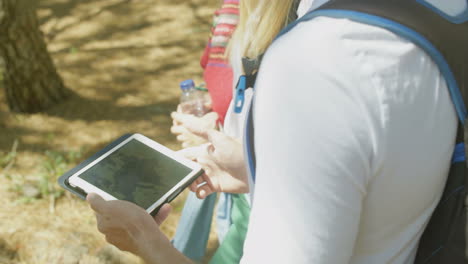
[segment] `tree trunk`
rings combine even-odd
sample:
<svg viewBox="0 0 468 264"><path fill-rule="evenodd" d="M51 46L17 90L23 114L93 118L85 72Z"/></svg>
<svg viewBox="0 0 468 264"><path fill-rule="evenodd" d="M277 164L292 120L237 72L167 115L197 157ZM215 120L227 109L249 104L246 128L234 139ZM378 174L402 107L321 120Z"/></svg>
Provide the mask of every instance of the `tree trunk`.
<svg viewBox="0 0 468 264"><path fill-rule="evenodd" d="M3 66L3 78L7 102L10 110L18 112L32 113L41 111L54 104L64 99L70 93L64 86L62 79L58 74L44 42L42 33L39 29L38 21L34 7L30 4L36 1L22 0L0 0L0 66Z"/></svg>

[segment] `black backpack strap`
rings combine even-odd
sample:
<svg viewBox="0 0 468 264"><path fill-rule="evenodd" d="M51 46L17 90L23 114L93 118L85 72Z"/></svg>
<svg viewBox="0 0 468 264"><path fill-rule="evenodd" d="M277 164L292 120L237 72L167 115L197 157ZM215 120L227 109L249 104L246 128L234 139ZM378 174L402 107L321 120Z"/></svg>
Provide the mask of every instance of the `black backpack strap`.
<svg viewBox="0 0 468 264"><path fill-rule="evenodd" d="M464 130L462 126L458 126L457 141L452 159L452 163L443 193L440 201L432 215L430 220L420 240L417 255L414 263L417 264L429 263L434 264L443 264L447 263L454 264L463 264L468 262L465 255L466 243L466 235L465 231L466 223L466 209L465 205L467 177L466 157L464 139Z"/></svg>
<svg viewBox="0 0 468 264"><path fill-rule="evenodd" d="M422 41L418 40L415 41L414 37L403 32L395 32L415 42L429 54L436 62L446 78L447 82L452 82L451 74L456 84L449 84L451 90L452 98L456 107L461 122L464 123L466 116L466 108L464 102L467 103L468 93L468 21L463 20L456 21L455 17L451 22L446 16L441 16L437 9L421 4L427 2L419 0L333 0L320 7L319 10L350 10L362 13L374 15L382 18L391 20L420 34L420 37L426 38L433 46L421 45ZM454 98L453 93L461 93L461 98ZM385 21L375 21L374 24L378 24ZM433 47L438 51L432 51ZM386 25L381 26L388 28ZM441 62L443 59L446 63ZM444 58L436 58L440 56Z"/></svg>
<svg viewBox="0 0 468 264"><path fill-rule="evenodd" d="M448 20L419 2L423 0L330 0L330 1L305 15L284 29L277 37L278 38L287 33L298 24L322 16L341 18L347 18L359 22L377 26L387 29L415 43L430 55L446 79L460 121L464 123L467 113L465 105L468 98L468 47L468 21L456 24Z"/></svg>
<svg viewBox="0 0 468 264"><path fill-rule="evenodd" d="M239 78L235 88L234 107L234 112L240 114L244 106L245 96L245 91L250 88L254 88L255 83L257 76L258 70L260 66L262 58L263 58L263 54L258 57L253 59L245 57L242 58L242 62L244 73L244 75L241 75Z"/></svg>
<svg viewBox="0 0 468 264"><path fill-rule="evenodd" d="M446 263L457 264L468 263L465 255L466 241L466 209L465 205L466 193L465 187L468 182L465 148L466 105L468 84L467 72L468 54L468 21L452 19L442 16L440 12L423 1L409 0L332 0L312 13L323 12L332 13L334 17L347 17L357 21L386 28L412 41L428 53L437 64L445 78L460 121L455 151L452 164L442 197L430 220L421 238L416 258L415 263Z"/></svg>
<svg viewBox="0 0 468 264"><path fill-rule="evenodd" d="M465 187L468 182L465 147L464 143L468 137L468 125L465 121L467 114L466 105L468 93L468 16L451 18L443 15L424 0L330 0L329 2L310 12L284 29L277 37L278 38L287 33L298 24L321 16L350 19L359 22L381 27L391 31L413 42L425 51L438 66L440 71L444 76L460 121L456 147L454 154L453 161L442 198L433 215L421 239L415 263L443 263L458 264L467 263L464 252L466 244L466 213L465 200L466 194ZM245 140L250 175L255 181L255 162L253 128L251 113L247 120Z"/></svg>

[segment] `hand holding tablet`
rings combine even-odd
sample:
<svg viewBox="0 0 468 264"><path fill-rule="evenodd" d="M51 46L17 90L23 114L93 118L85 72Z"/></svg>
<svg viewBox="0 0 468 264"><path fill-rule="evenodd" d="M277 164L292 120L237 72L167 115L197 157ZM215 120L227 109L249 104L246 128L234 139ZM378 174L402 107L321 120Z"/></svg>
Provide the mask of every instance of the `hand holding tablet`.
<svg viewBox="0 0 468 264"><path fill-rule="evenodd" d="M183 190L198 177L204 173L200 165L183 157L172 150L140 134L131 134L118 139L90 158L60 177L59 182L61 186L83 198L89 193L95 193L107 200L125 200L137 204L153 216L163 204L171 201Z"/></svg>

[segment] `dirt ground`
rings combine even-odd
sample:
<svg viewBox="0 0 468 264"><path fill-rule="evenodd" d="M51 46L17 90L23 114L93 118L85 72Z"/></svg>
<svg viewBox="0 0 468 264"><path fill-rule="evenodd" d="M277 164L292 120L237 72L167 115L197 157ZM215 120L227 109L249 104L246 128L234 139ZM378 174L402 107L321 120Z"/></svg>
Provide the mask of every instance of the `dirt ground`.
<svg viewBox="0 0 468 264"><path fill-rule="evenodd" d="M96 229L94 216L86 203L66 193L62 195L55 185L49 188L55 190L60 198L54 199L52 195L40 198L26 190L25 186L32 186L32 192L36 191L47 178L52 166L55 172L70 168L122 134L138 132L158 141L173 149L180 149L174 137L169 132L171 121L169 115L176 107L179 95L178 82L188 78L201 82L199 58L208 37L213 12L218 0L39 0L38 13L48 48L65 83L76 95L44 113L29 115L10 113L5 103L3 90L0 91L0 199L0 263L43 264L141 263L139 259L128 253L123 253L108 245ZM174 212L162 228L169 236L173 235L184 198L180 197L173 204ZM217 246L213 233L209 243L209 253L213 252Z"/></svg>

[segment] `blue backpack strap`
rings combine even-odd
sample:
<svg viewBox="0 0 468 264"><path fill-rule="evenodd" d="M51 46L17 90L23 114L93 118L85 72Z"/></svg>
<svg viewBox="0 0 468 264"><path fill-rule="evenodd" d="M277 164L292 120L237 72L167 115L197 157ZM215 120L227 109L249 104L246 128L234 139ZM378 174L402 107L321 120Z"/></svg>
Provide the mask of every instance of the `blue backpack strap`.
<svg viewBox="0 0 468 264"><path fill-rule="evenodd" d="M464 255L465 247L465 240L466 210L464 203L466 194L465 187L467 183L465 142L468 135L466 119L467 115L466 102L468 91L468 9L460 15L452 17L445 14L431 5L425 0L331 0L319 8L311 11L282 30L275 40L286 34L298 24L322 16L336 18L344 18L359 22L384 28L413 42L426 52L438 66L445 79L460 122L456 146L453 157L453 162L441 201L435 211L421 239L417 257L414 263L451 263L455 264L468 263ZM251 178L255 183L255 167L254 130L251 109L246 124L245 147L247 151L247 159Z"/></svg>
<svg viewBox="0 0 468 264"><path fill-rule="evenodd" d="M233 100L234 102L234 113L240 114L243 108L245 99L245 91L250 88L253 88L256 80L258 69L260 65L263 55L261 55L257 58L251 58L243 57L242 62L244 71L244 75L240 76L236 85L235 90L235 95Z"/></svg>
<svg viewBox="0 0 468 264"><path fill-rule="evenodd" d="M255 183L256 179L256 162L254 142L254 137L253 114L253 108L254 98L253 98L247 113L247 116L244 128L245 129L244 134L244 148L247 166L247 170L250 177L252 183ZM251 187L251 196L253 193Z"/></svg>
<svg viewBox="0 0 468 264"><path fill-rule="evenodd" d="M441 16L442 11L437 9L424 0L332 0L317 10L306 15L308 20L318 16L324 16L347 19L384 28L413 42L426 52L438 66L445 79L460 122L457 138L457 144L453 156L453 161L442 197L430 220L421 238L416 258L415 263L456 263L468 263L465 255L466 241L466 210L465 205L466 191L465 187L468 181L465 150L465 131L467 113L466 106L468 83L468 70L466 66L468 61L468 14L467 10L457 17Z"/></svg>
<svg viewBox="0 0 468 264"><path fill-rule="evenodd" d="M451 67L441 52L425 36L413 29L400 23L385 17L371 14L351 9L356 9L353 5L364 7L370 3L374 5L370 10L380 10L382 3L391 3L399 8L392 8L399 11L402 10L408 11L407 4L411 4L413 9L418 8L418 13L411 13L411 15L426 11L426 13L434 13L436 18L438 16L435 12L424 10L423 5L418 4L414 1L406 0L395 1L369 0L360 1L356 0L349 0L339 1L335 0L328 3L315 10L311 11L282 30L275 39L276 40L287 33L298 24L308 21L321 16L337 18L347 18L359 22L384 28L412 41L429 54L434 61L438 66L445 78L460 122L464 125L467 115L467 111L464 100L459 85ZM253 133L252 119L250 116L246 128L246 147L251 150L248 153L254 153L253 139L250 137ZM248 154L248 158L251 164L251 174L255 180L255 159L252 154ZM465 80L462 84L463 88L468 88L468 80L462 72L459 79ZM466 22L462 25L466 28L465 34L468 36L468 25ZM334 7L343 5L345 2L344 8L349 8L352 10L348 10ZM464 57L468 59L468 54L465 50L465 55L459 57ZM464 47L468 47L468 39ZM464 73L468 75L468 70Z"/></svg>
<svg viewBox="0 0 468 264"><path fill-rule="evenodd" d="M451 67L443 55L435 45L424 36L418 32L404 25L392 20L379 16L352 10L332 9L326 9L322 7L318 10L314 10L308 13L295 22L286 27L276 38L277 39L288 32L298 24L321 16L337 18L346 18L354 21L381 27L393 32L413 42L426 52L434 61L438 66L441 72L444 76L447 82L448 87L460 121L463 125L467 115L467 111L460 88ZM467 26L465 34L468 34L468 28ZM467 44L466 48L468 50L468 41ZM467 70L464 74L468 74Z"/></svg>

